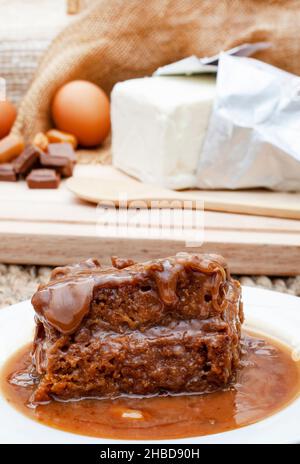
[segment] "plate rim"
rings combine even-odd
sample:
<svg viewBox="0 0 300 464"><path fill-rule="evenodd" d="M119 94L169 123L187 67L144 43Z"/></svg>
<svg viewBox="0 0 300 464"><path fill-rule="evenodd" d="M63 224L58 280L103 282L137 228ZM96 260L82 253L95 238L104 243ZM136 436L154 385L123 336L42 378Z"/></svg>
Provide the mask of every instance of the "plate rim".
<svg viewBox="0 0 300 464"><path fill-rule="evenodd" d="M110 444L147 444L151 443L160 444L189 444L234 443L300 443L300 430L295 432L291 415L296 414L300 420L300 395L288 405L276 413L256 423L229 431L205 436L191 437L173 440L117 440L86 436L60 430L33 420L24 415L8 403L0 389L0 403L1 421L6 421L10 417L14 427L9 432L9 427L0 428L0 443L51 443ZM300 298L296 296L259 288L243 286L243 297L246 315L246 321L251 319L249 311L259 314L261 307L265 309L264 314L271 310L275 316L275 322L283 318L281 304L285 305L284 315L291 320L288 330L297 329L300 333ZM0 310L0 371L7 358L2 352L5 344L5 339L1 342L2 335L15 321L16 312L20 312L19 320L21 328L23 323L28 324L23 334L28 343L34 328L33 319L34 312L29 299L16 304ZM278 421L284 424L284 436L272 436L275 422L278 429ZM279 339L283 343L291 345L281 338L266 330L262 332L267 336ZM266 300L271 300L271 305L256 304L257 301ZM268 429L269 433L266 440L262 440L262 435ZM13 349L11 353L22 347L22 342ZM16 435L7 440L14 431ZM16 420L21 427L16 427ZM265 320L261 313L261 321ZM291 430L290 437L286 435ZM12 346L15 341L11 340Z"/></svg>

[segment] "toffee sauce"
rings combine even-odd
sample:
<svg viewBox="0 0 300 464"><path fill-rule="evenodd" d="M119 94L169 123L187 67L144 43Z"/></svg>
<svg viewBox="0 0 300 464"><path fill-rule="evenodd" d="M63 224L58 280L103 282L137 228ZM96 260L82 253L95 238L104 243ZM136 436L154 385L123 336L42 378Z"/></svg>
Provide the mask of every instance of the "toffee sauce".
<svg viewBox="0 0 300 464"><path fill-rule="evenodd" d="M79 401L60 402L54 400L47 404L39 405L35 408L28 407L28 401L35 387L28 374L31 345L20 350L9 359L1 374L1 388L7 400L10 404L28 417L41 423L68 432L95 437L130 440L143 440L172 439L212 434L228 431L254 423L271 415L283 408L298 396L300 389L300 364L293 361L289 350L279 343L264 337L244 333L242 365L237 374L236 382L226 390L208 394L172 396L158 396L146 398L126 397L115 399L83 399ZM20 380L11 383L12 378Z"/></svg>

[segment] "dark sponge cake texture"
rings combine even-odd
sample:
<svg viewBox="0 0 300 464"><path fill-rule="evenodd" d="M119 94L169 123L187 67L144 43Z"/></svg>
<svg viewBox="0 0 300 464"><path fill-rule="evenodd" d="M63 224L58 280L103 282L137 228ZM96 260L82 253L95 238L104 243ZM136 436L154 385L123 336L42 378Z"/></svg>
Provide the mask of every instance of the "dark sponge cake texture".
<svg viewBox="0 0 300 464"><path fill-rule="evenodd" d="M102 269L97 260L89 260L83 263L54 270L49 283L39 289L32 299L36 314L36 331L33 353L33 363L38 379L33 402L38 403L48 401L53 398L65 400L92 397L114 397L122 395L141 395L191 393L203 393L226 387L233 380L241 355L240 339L243 316L240 284L231 278L223 258L216 255L207 255L180 253L173 257L136 264L131 261L113 259L114 268Z"/></svg>

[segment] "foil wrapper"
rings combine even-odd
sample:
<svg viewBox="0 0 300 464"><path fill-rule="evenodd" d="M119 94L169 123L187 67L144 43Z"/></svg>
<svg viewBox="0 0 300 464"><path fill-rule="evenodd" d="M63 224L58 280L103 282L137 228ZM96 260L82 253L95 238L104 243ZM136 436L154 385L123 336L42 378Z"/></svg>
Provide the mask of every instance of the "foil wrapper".
<svg viewBox="0 0 300 464"><path fill-rule="evenodd" d="M185 58L170 64L158 68L152 75L157 76L196 75L210 73L217 73L219 60L221 55L219 52L218 54L208 57L204 57L200 58L194 55ZM261 50L271 47L271 43L267 42L257 42L253 43L245 43L225 51L226 54L234 56L249 56Z"/></svg>
<svg viewBox="0 0 300 464"><path fill-rule="evenodd" d="M290 74L275 67L251 58L232 56L226 52L219 55L217 82L217 91L213 109L199 159L196 177L196 186L203 189L238 189L262 187L280 191L300 191L300 77Z"/></svg>
<svg viewBox="0 0 300 464"><path fill-rule="evenodd" d="M189 187L207 189L230 189L265 188L281 191L300 191L300 78L263 62L247 57L260 50L270 47L271 43L259 42L251 44L244 44L211 57L200 58L192 56L160 68L153 74L158 75L195 75L205 73L217 73L217 90L213 110L209 121L207 133L200 153L194 183Z"/></svg>

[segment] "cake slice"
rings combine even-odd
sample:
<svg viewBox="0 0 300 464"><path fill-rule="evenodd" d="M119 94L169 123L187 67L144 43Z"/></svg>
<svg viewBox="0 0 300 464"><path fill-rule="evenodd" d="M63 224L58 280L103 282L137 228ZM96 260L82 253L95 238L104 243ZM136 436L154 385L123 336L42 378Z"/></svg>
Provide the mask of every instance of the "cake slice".
<svg viewBox="0 0 300 464"><path fill-rule="evenodd" d="M240 339L243 316L240 284L232 279L222 256L180 253L173 257L137 264L130 260L112 259L113 267L105 269L101 267L98 261L92 259L76 265L57 268L53 271L49 283L40 287L31 300L36 313L36 331L32 358L38 381L32 401L36 403L48 401L53 398L65 400L92 397L114 397L133 394L142 395L209 392L227 386L233 379L241 354Z"/></svg>

